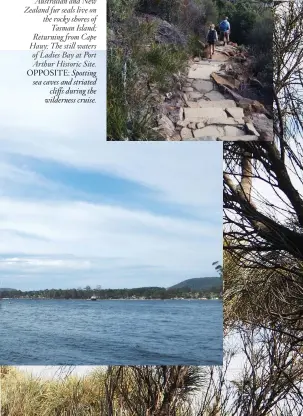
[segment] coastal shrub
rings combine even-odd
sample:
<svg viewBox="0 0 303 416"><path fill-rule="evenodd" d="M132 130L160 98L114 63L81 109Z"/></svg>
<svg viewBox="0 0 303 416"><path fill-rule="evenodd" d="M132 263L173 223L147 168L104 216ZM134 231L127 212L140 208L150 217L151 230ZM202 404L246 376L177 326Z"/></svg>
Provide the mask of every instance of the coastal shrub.
<svg viewBox="0 0 303 416"><path fill-rule="evenodd" d="M100 367L83 377L75 376L63 376L52 379L44 379L21 372L12 367L7 367L5 374L1 372L1 416L50 416L71 415L80 416L112 416L116 415L133 416L139 416L148 414L151 408L152 415L173 414L177 416L189 415L190 407L187 399L190 393L197 391L203 383L203 371L197 367L171 366L156 366L126 367L118 366L105 368ZM167 388L166 378L169 382L169 391L170 401L166 399L164 393Z"/></svg>
<svg viewBox="0 0 303 416"><path fill-rule="evenodd" d="M132 18L120 26L121 32L119 37L115 42L109 43L107 55L107 136L108 140L157 140L158 138L152 128L153 125L151 92L147 89L147 83L150 76L151 68L142 65L142 57L148 47L148 42L154 32L155 28L153 24L138 21L137 19Z"/></svg>
<svg viewBox="0 0 303 416"><path fill-rule="evenodd" d="M123 70L124 65L123 54L119 49L110 49L107 54L107 130L108 138L123 138L127 136L127 116L128 112L125 97L126 92L124 87Z"/></svg>
<svg viewBox="0 0 303 416"><path fill-rule="evenodd" d="M252 2L247 0L238 1L234 2L217 0L216 2L219 14L219 22L226 16L228 17L231 24L231 40L239 44L250 45L251 37L251 32L255 30L257 25L258 25L263 21L265 25L269 15L272 14L272 8L268 6L270 2L262 0ZM263 44L265 44L265 40L264 38ZM270 30L271 25L268 29Z"/></svg>
<svg viewBox="0 0 303 416"><path fill-rule="evenodd" d="M165 45L153 44L149 50L142 54L142 64L148 65L149 69L147 69L149 72L149 81L152 83L157 83L161 91L165 91L172 87L171 83L174 82L171 75L175 73L182 72L185 68L187 61L187 54L185 50L179 47L172 45Z"/></svg>
<svg viewBox="0 0 303 416"><path fill-rule="evenodd" d="M137 10L142 13L150 14L155 15L171 23L175 23L182 11L182 7L184 3L184 0L139 0Z"/></svg>
<svg viewBox="0 0 303 416"><path fill-rule="evenodd" d="M107 21L113 22L116 21L120 22L130 17L134 14L134 12L139 0L107 0Z"/></svg>
<svg viewBox="0 0 303 416"><path fill-rule="evenodd" d="M273 20L273 16L271 11L267 11L263 16L258 18L254 27L251 31L249 35L249 42L251 53L255 58L254 71L260 81L268 85L272 85L273 75L273 26L274 28Z"/></svg>
<svg viewBox="0 0 303 416"><path fill-rule="evenodd" d="M204 49L199 35L193 35L189 37L188 44L188 50L191 56L196 57L204 57Z"/></svg>

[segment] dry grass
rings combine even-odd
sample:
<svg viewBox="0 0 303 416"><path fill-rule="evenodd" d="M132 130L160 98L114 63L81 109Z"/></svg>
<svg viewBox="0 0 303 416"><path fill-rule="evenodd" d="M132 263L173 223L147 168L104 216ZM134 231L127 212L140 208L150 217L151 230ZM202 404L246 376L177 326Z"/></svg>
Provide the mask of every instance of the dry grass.
<svg viewBox="0 0 303 416"><path fill-rule="evenodd" d="M56 377L52 379L46 379L25 373L13 367L1 367L1 393L0 412L1 416L60 416L66 415L71 416L75 415L80 416L164 416L163 408L165 408L165 415L178 416L196 416L197 412L193 412L189 401L190 394L200 388L201 378L196 368L184 367L173 367L167 374L174 382L169 384L170 391L164 392L161 380L161 366L152 368L153 367L120 367L96 368L93 372L81 377L72 375ZM178 388L174 388L173 383L180 383L175 376L182 377L183 383ZM168 394L170 398L166 408L165 401Z"/></svg>
<svg viewBox="0 0 303 416"><path fill-rule="evenodd" d="M2 367L1 372L1 416L40 416L75 415L80 416L89 415L93 416L107 413L101 413L103 403L102 394L104 390L105 373L104 370L98 370L84 377L70 376L63 379L59 378L47 380L29 375L11 367Z"/></svg>

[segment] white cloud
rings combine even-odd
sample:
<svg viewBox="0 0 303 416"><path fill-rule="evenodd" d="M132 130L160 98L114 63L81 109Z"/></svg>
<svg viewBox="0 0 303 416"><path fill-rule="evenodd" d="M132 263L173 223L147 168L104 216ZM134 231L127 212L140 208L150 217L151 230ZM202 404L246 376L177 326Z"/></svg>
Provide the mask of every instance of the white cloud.
<svg viewBox="0 0 303 416"><path fill-rule="evenodd" d="M99 283L98 278L101 274L105 286L160 284L166 285L187 278L213 273L211 262L221 258L222 180L222 143L214 142L162 143L152 142L118 142L106 143L105 118L105 74L102 72L99 92L100 104L93 106L46 106L42 104L43 91L34 90L25 74L25 70L29 65L31 55L26 52L5 52L4 65L0 70L0 87L3 98L0 105L0 245L0 267L6 286L41 286L42 282L50 282L49 274L58 279L58 286L69 286L75 276L75 286L88 279L87 284ZM47 163L53 162L77 169L88 170L117 176L140 184L152 190L150 204L159 203L163 206L167 203L177 211L182 208L184 215L179 217L157 214L145 203L144 208L133 210L121 202L105 203L87 203L77 193L77 200L71 201L68 185L52 180L51 172L46 179L29 159ZM106 56L105 52L100 52L100 68L104 67ZM33 191L30 200L27 194L29 189ZM43 190L43 200L38 191ZM6 77L1 77L2 71Z"/></svg>
<svg viewBox="0 0 303 416"><path fill-rule="evenodd" d="M156 268L160 270L160 275L164 285L167 273L187 277L196 277L211 269L211 262L221 256L221 224L211 225L206 222L161 216L144 211L135 211L120 207L69 201L54 202L44 201L26 201L14 198L0 198L0 226L2 237L0 244L0 252L3 256L0 266L3 272L46 274L51 272L58 273L68 273L72 270L76 271L85 270L92 273L92 279L96 279L96 274L107 271L108 275L102 282L106 286L116 286L111 276L116 275L127 286L134 284L127 281L125 268L136 269L137 265L143 268ZM139 272L133 272L131 278L134 279L136 274L140 276L140 285L151 285L150 276L144 276ZM61 282L61 286L69 286L71 276L66 276L66 282ZM23 255L10 255L16 252ZM92 280L87 284L93 284Z"/></svg>

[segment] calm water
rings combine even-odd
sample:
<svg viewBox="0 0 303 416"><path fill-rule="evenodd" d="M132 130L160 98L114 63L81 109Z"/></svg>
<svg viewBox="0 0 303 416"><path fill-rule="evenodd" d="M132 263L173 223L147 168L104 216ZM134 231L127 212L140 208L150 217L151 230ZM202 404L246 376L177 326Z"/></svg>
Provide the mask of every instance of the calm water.
<svg viewBox="0 0 303 416"><path fill-rule="evenodd" d="M0 364L7 365L141 365L171 364L204 365L222 365L222 304L221 300L201 301L172 300L162 301L113 301L51 300L1 300L0 305Z"/></svg>

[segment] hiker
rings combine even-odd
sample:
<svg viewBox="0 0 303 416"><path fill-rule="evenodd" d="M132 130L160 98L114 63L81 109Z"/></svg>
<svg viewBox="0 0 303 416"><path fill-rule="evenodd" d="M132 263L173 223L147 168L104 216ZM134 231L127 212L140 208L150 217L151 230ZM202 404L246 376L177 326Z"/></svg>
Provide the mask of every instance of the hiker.
<svg viewBox="0 0 303 416"><path fill-rule="evenodd" d="M211 24L208 31L207 40L209 47L209 59L212 59L212 55L214 54L214 46L215 44L218 40L218 35L216 30L215 29L215 25L213 24Z"/></svg>
<svg viewBox="0 0 303 416"><path fill-rule="evenodd" d="M230 26L229 20L228 22L228 17L224 17L226 18L221 22L219 26L220 28L221 41L223 37L224 47L225 45L225 41L228 45L229 42Z"/></svg>

